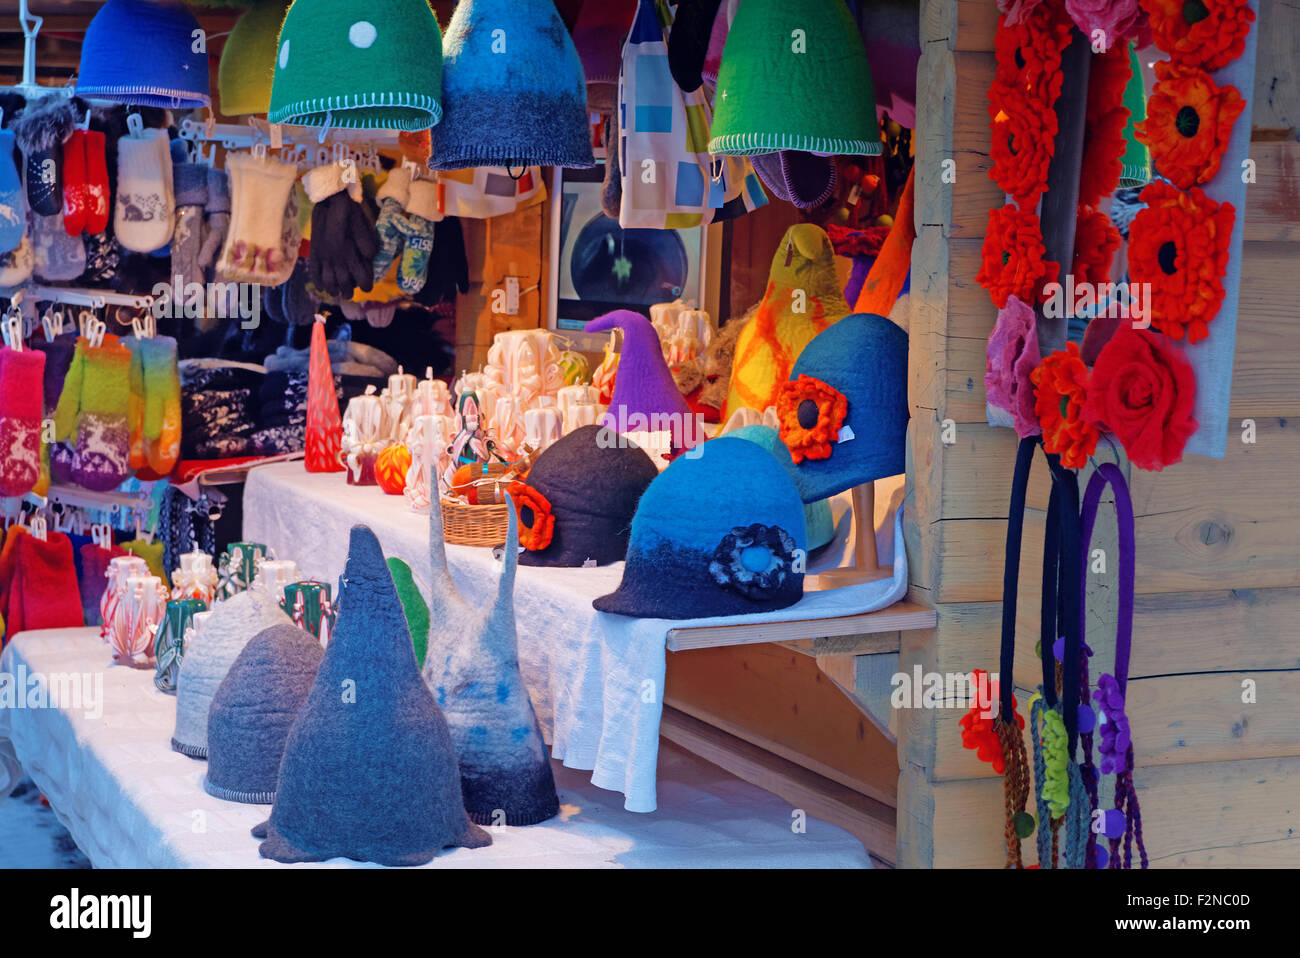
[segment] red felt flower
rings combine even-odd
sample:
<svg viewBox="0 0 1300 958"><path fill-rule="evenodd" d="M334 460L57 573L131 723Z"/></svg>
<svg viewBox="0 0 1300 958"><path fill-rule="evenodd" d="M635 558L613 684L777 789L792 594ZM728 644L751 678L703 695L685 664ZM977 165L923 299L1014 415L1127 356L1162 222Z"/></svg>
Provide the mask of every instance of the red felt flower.
<svg viewBox="0 0 1300 958"><path fill-rule="evenodd" d="M1053 156L1058 123L1055 111L1039 99L1012 88L1005 88L997 92L1000 108L990 123L992 164L989 176L1024 209L1033 209L1047 186L1048 169Z"/></svg>
<svg viewBox="0 0 1300 958"><path fill-rule="evenodd" d="M781 439L789 449L792 460L797 464L806 459L825 459L831 455L847 413L847 398L828 384L808 375L800 375L797 379L785 382L778 392L776 407Z"/></svg>
<svg viewBox="0 0 1300 958"><path fill-rule="evenodd" d="M976 700L968 713L959 719L963 747L976 750L978 759L990 763L997 775L1005 771L1005 759L996 729L996 721L1004 716L995 715L998 698L998 683L990 679L985 670L974 670L973 679L977 691ZM1012 706L1019 729L1024 729L1024 718L1016 712L1016 701L1013 695Z"/></svg>
<svg viewBox="0 0 1300 958"><path fill-rule="evenodd" d="M1130 229L1128 251L1131 282L1151 284L1150 325L1175 340L1185 338L1192 344L1208 336L1208 323L1216 316L1226 293L1222 282L1229 260L1228 248L1236 211L1229 203L1214 203L1198 186L1184 192L1165 182L1155 182L1146 187L1139 198L1148 205L1134 216Z"/></svg>
<svg viewBox="0 0 1300 958"><path fill-rule="evenodd" d="M1210 71L1218 70L1242 54L1255 14L1246 0L1140 0L1149 17L1154 43L1177 63Z"/></svg>
<svg viewBox="0 0 1300 958"><path fill-rule="evenodd" d="M1195 392L1195 378L1190 365L1180 353L1152 333L1122 326L1102 349L1093 368L1083 412L1085 419L1114 434L1123 446L1131 462L1140 468L1156 471L1181 460L1186 441L1196 431L1198 424L1192 415Z"/></svg>
<svg viewBox="0 0 1300 958"><path fill-rule="evenodd" d="M1055 281L1059 273L1059 264L1045 259L1046 249L1042 239L1040 222L1035 214L1022 210L1012 203L990 212L987 229L981 250L982 265L975 279L988 290L995 305L1000 309L1004 307L1009 296L1014 294L1026 303L1042 302L1044 285Z"/></svg>
<svg viewBox="0 0 1300 958"><path fill-rule="evenodd" d="M551 544L555 521L549 500L537 490L523 482L515 481L508 486L508 491L514 502L519 524L519 541L522 546L530 551L541 551Z"/></svg>
<svg viewBox="0 0 1300 958"><path fill-rule="evenodd" d="M1115 254L1122 242L1122 237L1107 215L1097 210L1080 207L1076 224L1072 271L1076 284L1087 283L1096 285L1110 282L1110 269Z"/></svg>
<svg viewBox="0 0 1300 958"><path fill-rule="evenodd" d="M1030 377L1035 387L1035 410L1043 430L1044 449L1049 453L1059 454L1062 466L1073 469L1083 468L1099 440L1099 431L1094 424L1085 420L1082 413L1088 389L1089 372L1082 360L1076 343L1068 342L1066 350L1058 350L1047 356Z"/></svg>
<svg viewBox="0 0 1300 958"><path fill-rule="evenodd" d="M996 73L989 95L991 118L1002 108L997 96L1001 90L1010 90L1035 98L1049 109L1055 104L1063 83L1062 54L1069 41L1072 24L1062 4L1042 2L1017 23L1012 24L1009 17L1000 17L995 39Z"/></svg>
<svg viewBox="0 0 1300 958"><path fill-rule="evenodd" d="M1227 148L1234 124L1245 107L1245 102L1235 87L1230 85L1220 88L1205 71L1176 65L1168 61L1160 61L1155 66L1157 82L1147 103L1146 120L1135 125L1135 135L1150 149L1153 163L1159 172L1181 189L1209 182L1218 173L1221 159Z"/></svg>

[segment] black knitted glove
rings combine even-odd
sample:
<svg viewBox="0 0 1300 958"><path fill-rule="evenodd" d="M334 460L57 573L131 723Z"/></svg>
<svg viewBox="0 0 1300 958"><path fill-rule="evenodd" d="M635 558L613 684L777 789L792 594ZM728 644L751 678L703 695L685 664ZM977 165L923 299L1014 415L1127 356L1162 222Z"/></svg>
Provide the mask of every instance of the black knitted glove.
<svg viewBox="0 0 1300 958"><path fill-rule="evenodd" d="M380 245L374 219L364 202L353 201L345 189L315 204L312 214L312 231L309 267L312 284L324 294L341 298L350 298L356 287L367 293L373 289L373 262Z"/></svg>

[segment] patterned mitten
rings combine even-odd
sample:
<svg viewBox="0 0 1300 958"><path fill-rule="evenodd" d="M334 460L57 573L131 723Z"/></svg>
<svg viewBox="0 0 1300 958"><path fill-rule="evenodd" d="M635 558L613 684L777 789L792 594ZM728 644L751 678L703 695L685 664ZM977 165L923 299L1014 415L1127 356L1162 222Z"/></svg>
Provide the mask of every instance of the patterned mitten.
<svg viewBox="0 0 1300 958"><path fill-rule="evenodd" d="M171 243L172 275L181 277L182 307L185 303L184 288L192 283L203 285L204 277L199 255L202 250L204 209L208 196L208 168L205 164L183 163L172 166L175 189L176 218Z"/></svg>
<svg viewBox="0 0 1300 958"><path fill-rule="evenodd" d="M87 184L86 131L74 130L63 145L63 162L62 166L64 227L69 236L80 236L85 229L88 199Z"/></svg>
<svg viewBox="0 0 1300 958"><path fill-rule="evenodd" d="M85 193L86 199L85 230L87 234L98 235L105 233L109 222L110 189L106 158L106 137L102 131L89 130L85 132ZM166 135L163 131L155 131L162 135L165 144ZM119 165L119 186L121 174ZM165 146L159 149L165 151Z"/></svg>
<svg viewBox="0 0 1300 958"><path fill-rule="evenodd" d="M44 352L28 349L16 350L5 347L0 349L0 447L5 453L0 459L0 497L20 496L32 490L40 476L41 401L45 359Z"/></svg>
<svg viewBox="0 0 1300 958"><path fill-rule="evenodd" d="M74 439L70 467L70 479L93 492L113 489L130 475L130 436L128 424L130 351L115 338L106 337L102 346L91 347L79 339L54 418L56 440ZM51 470L58 479L60 450L56 447L51 449Z"/></svg>
<svg viewBox="0 0 1300 958"><path fill-rule="evenodd" d="M181 431L180 387L178 372L176 339L160 336L144 340L140 347L144 391L143 428L145 454L149 468L159 475L166 475L171 472L179 455Z"/></svg>
<svg viewBox="0 0 1300 958"><path fill-rule="evenodd" d="M14 161L15 137L11 130L0 130L0 251L10 251L19 247L25 234L25 199L23 187Z"/></svg>
<svg viewBox="0 0 1300 958"><path fill-rule="evenodd" d="M397 228L402 232L405 244L399 264L398 277L399 288L408 295L416 295L425 285L435 232L435 223L440 218L437 208L437 183L427 180L416 180L410 184L410 196L406 209L407 215L404 220L396 222Z"/></svg>
<svg viewBox="0 0 1300 958"><path fill-rule="evenodd" d="M132 470L139 470L147 464L144 447L143 419L144 415L144 383L141 344L145 341L131 336L123 341L131 353L128 377L129 388L127 417L129 440L129 465Z"/></svg>
<svg viewBox="0 0 1300 958"><path fill-rule="evenodd" d="M244 153L227 157L232 207L228 232L216 269L227 280L275 285L275 277L283 271L285 255L282 236L290 194L297 176L297 166L268 159L260 159Z"/></svg>
<svg viewBox="0 0 1300 958"><path fill-rule="evenodd" d="M408 167L397 167L390 172L387 179L377 194L380 211L375 225L381 246L374 259L373 271L375 282L379 282L402 251L404 235L398 224L405 219L403 211L409 199L411 172Z"/></svg>
<svg viewBox="0 0 1300 958"><path fill-rule="evenodd" d="M44 216L31 211L29 215L29 226L34 256L34 273L37 278L49 282L66 282L78 278L85 271L86 263L85 247L80 237L70 236L65 229L61 212L51 216Z"/></svg>
<svg viewBox="0 0 1300 958"><path fill-rule="evenodd" d="M129 134L118 139L118 176L114 223L115 236L126 250L147 253L163 247L170 240L174 226L174 198L171 186L171 158L166 131L145 129L139 136Z"/></svg>
<svg viewBox="0 0 1300 958"><path fill-rule="evenodd" d="M199 256L199 264L204 270L213 266L217 256L224 244L230 221L231 205L229 178L225 170L210 168L208 173L205 232Z"/></svg>
<svg viewBox="0 0 1300 958"><path fill-rule="evenodd" d="M54 216L62 212L62 173L63 143L76 126L77 109L72 100L55 96L29 101L12 125L18 145L25 158L24 176L29 207L36 214L42 216Z"/></svg>

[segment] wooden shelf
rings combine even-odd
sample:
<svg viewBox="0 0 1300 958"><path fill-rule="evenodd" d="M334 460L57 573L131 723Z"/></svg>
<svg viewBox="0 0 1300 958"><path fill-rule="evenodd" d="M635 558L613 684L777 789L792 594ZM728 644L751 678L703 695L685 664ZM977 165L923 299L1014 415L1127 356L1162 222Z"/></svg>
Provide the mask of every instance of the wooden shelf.
<svg viewBox="0 0 1300 958"><path fill-rule="evenodd" d="M667 634L667 650L676 651L805 639L876 634L933 628L937 622L937 611L906 600L881 610L857 615L753 624L722 625L670 629Z"/></svg>

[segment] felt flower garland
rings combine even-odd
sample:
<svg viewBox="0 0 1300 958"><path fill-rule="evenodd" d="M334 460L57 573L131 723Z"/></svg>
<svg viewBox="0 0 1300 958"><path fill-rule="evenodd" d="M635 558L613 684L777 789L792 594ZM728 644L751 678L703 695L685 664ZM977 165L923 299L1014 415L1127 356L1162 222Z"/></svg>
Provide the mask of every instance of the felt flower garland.
<svg viewBox="0 0 1300 958"><path fill-rule="evenodd" d="M1061 465L1071 469L1081 469L1095 449L1100 436L1097 427L1083 418L1084 402L1087 394L1089 371L1079 355L1078 343L1068 342L1065 350L1058 350L1046 357L1029 378L1036 388L1035 412L1042 427L1044 450L1060 455Z"/></svg>
<svg viewBox="0 0 1300 958"><path fill-rule="evenodd" d="M785 382L778 393L776 409L781 439L789 449L793 462L797 464L806 459L824 459L830 457L847 413L847 398L834 388L814 377L802 373L797 379Z"/></svg>
<svg viewBox="0 0 1300 958"><path fill-rule="evenodd" d="M1014 295L1025 301L1037 303L1043 300L1043 286L1058 279L1059 263L1047 260L1038 215L1010 204L991 211L981 251L981 267L975 279L988 290L994 303L999 309L1005 306L1009 296Z"/></svg>
<svg viewBox="0 0 1300 958"><path fill-rule="evenodd" d="M1008 88L998 93L998 111L991 121L990 176L1001 189L1026 208L1033 208L1046 188L1048 170L1053 156L1058 117L1050 105L1019 90ZM992 90L989 99L993 102Z"/></svg>
<svg viewBox="0 0 1300 958"><path fill-rule="evenodd" d="M1163 181L1146 186L1140 197L1148 206L1137 213L1131 225L1128 251L1131 281L1151 284L1152 295L1150 309L1152 326L1172 339L1196 343L1208 336L1208 324L1217 314L1226 293L1222 281L1228 266L1230 239L1236 211L1230 203L1214 203L1198 186L1184 192Z"/></svg>
<svg viewBox="0 0 1300 958"><path fill-rule="evenodd" d="M1109 281L1112 261L1122 242L1122 237L1108 216L1095 209L1080 207L1076 221L1074 259L1071 272L1077 283L1102 284Z"/></svg>
<svg viewBox="0 0 1300 958"><path fill-rule="evenodd" d="M1142 6L1148 15L1154 43L1178 64L1210 71L1217 70L1242 55L1255 14L1246 0L1141 0Z"/></svg>
<svg viewBox="0 0 1300 958"><path fill-rule="evenodd" d="M1222 157L1227 148L1234 124L1246 105L1236 88L1230 85L1220 88L1205 71L1178 65L1170 61L1160 61L1154 66L1157 82L1148 101L1146 119L1135 127L1136 137L1150 149L1154 163L1161 174L1181 189L1209 182L1218 172Z"/></svg>
<svg viewBox="0 0 1300 958"><path fill-rule="evenodd" d="M1103 197L1110 195L1118 187L1122 170L1122 160L1126 147L1124 132L1130 111L1123 103L1124 92L1132 74L1126 46L1118 44L1105 53L1096 55L1091 59L1085 114L1084 152L1081 161L1079 204L1085 206L1097 206Z"/></svg>

